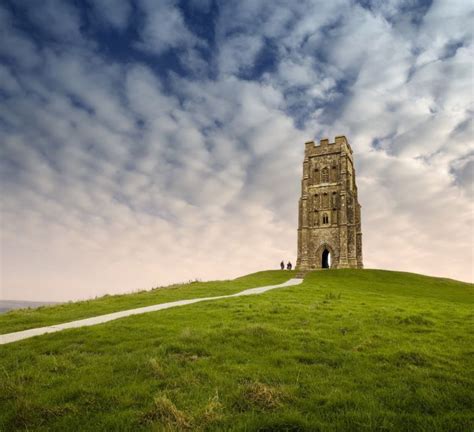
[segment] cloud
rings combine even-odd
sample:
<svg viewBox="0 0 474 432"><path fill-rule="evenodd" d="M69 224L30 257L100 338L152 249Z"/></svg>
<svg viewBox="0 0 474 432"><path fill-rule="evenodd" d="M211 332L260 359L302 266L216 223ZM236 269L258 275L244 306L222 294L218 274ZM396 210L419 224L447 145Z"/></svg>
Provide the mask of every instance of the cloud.
<svg viewBox="0 0 474 432"><path fill-rule="evenodd" d="M146 51L156 54L161 54L172 49L187 49L202 43L187 27L182 14L177 4L174 0L168 0L157 2L150 0L141 0L140 3L144 16L144 25L141 31L141 41L137 46Z"/></svg>
<svg viewBox="0 0 474 432"><path fill-rule="evenodd" d="M63 300L141 289L187 279L231 277L277 265L283 259L295 259L297 208L304 142L309 139L346 134L354 148L363 221L365 265L418 272L471 280L472 244L472 168L473 164L471 75L472 39L467 21L471 12L463 1L450 7L434 1L430 7L411 2L372 2L364 7L354 2L276 2L270 7L264 2L221 2L215 7L203 1L186 6L170 1L157 3L144 0L136 3L97 2L90 11L97 17L87 22L78 3L47 3L45 16L52 22L63 20L56 29L49 29L36 7L23 2L24 17L0 6L2 64L0 68L0 179L2 183L1 298ZM98 47L109 43L99 35L111 30L134 35L126 44L127 56L106 55ZM194 13L203 14L212 28L206 36L194 34L189 21ZM30 19L39 33L34 36L23 30L23 20Z"/></svg>
<svg viewBox="0 0 474 432"><path fill-rule="evenodd" d="M238 35L227 40L220 50L218 62L220 72L224 74L238 75L240 73L253 66L257 55L263 47L263 42L260 38L253 36Z"/></svg>
<svg viewBox="0 0 474 432"><path fill-rule="evenodd" d="M129 17L132 11L131 3L127 0L94 0L92 5L96 13L102 21L115 28L121 30L125 29L128 23Z"/></svg>
<svg viewBox="0 0 474 432"><path fill-rule="evenodd" d="M40 31L45 33L49 36L59 40L62 42L67 41L71 43L80 39L80 22L77 10L71 4L58 0L45 0L40 3L35 4L25 1L20 2L21 7L25 10L30 20Z"/></svg>
<svg viewBox="0 0 474 432"><path fill-rule="evenodd" d="M465 257L471 257L472 239L466 235L466 227L472 226L472 205L470 199L451 183L451 179L448 173L440 173L437 169L419 160L389 156L381 152L369 152L359 159L359 189L361 194L364 239L366 250L381 252L371 254L370 260L375 267L397 269L403 268L422 273L432 267L431 273L437 273L431 263L436 263L445 275L467 274ZM448 252L455 243L457 252ZM390 226L386 225L386 220L390 220ZM376 200L369 198L376 195Z"/></svg>
<svg viewBox="0 0 474 432"><path fill-rule="evenodd" d="M10 12L3 8L0 8L0 35L2 42L0 45L0 53L7 61L12 62L19 67L28 68L32 68L40 63L40 57L34 42L27 38L25 34L16 28L13 16Z"/></svg>

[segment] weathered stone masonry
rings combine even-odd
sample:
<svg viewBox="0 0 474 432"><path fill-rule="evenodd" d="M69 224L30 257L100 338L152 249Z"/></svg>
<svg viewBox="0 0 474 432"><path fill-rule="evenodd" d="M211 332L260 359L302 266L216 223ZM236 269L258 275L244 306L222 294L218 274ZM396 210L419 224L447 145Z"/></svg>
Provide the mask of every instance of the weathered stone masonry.
<svg viewBox="0 0 474 432"><path fill-rule="evenodd" d="M345 136L337 136L334 143L329 143L329 139L322 139L318 146L313 141L305 143L305 153L303 165L302 193L299 202L298 248L297 269L302 270L318 269L327 267L336 268L363 268L362 255L361 207L358 201L352 150ZM328 262L328 253L331 258L330 266Z"/></svg>

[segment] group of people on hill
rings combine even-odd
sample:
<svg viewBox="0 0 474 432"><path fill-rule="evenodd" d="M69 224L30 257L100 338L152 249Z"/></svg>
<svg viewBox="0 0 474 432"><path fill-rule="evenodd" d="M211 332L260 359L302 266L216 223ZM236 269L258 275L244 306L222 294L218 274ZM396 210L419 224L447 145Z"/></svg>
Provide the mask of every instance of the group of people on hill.
<svg viewBox="0 0 474 432"><path fill-rule="evenodd" d="M286 266L287 271L288 270L292 270L292 263L290 262L288 262ZM285 268L285 264L283 260L280 264L281 271L282 270L286 269Z"/></svg>

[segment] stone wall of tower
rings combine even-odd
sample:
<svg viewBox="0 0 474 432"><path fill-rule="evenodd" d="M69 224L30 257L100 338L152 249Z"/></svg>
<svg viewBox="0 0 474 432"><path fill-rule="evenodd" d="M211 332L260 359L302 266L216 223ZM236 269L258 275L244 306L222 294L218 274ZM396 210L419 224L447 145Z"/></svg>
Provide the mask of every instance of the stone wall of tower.
<svg viewBox="0 0 474 432"><path fill-rule="evenodd" d="M302 193L299 202L298 248L297 268L304 270L317 269L322 267L322 255L325 249L331 253L331 268L363 268L362 255L361 213L358 201L352 150L346 138L341 136L336 138L334 144L325 139L321 140L319 145L309 141L305 145L305 155L303 163Z"/></svg>

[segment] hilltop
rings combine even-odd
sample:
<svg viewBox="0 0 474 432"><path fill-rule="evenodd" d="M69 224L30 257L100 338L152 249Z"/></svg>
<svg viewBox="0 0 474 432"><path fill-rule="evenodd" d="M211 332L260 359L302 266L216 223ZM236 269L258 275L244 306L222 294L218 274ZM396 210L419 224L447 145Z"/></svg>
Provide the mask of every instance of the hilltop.
<svg viewBox="0 0 474 432"><path fill-rule="evenodd" d="M0 430L259 430L263 431L372 430L470 430L474 422L472 327L474 290L471 284L413 274L375 270L331 270L309 273L301 285L278 289L258 296L224 299L130 317L97 326L65 331L1 346L0 363ZM145 292L0 314L0 334L173 300L229 294L248 288L280 283L290 278L294 272L268 271L246 276L232 281L198 282Z"/></svg>

